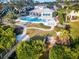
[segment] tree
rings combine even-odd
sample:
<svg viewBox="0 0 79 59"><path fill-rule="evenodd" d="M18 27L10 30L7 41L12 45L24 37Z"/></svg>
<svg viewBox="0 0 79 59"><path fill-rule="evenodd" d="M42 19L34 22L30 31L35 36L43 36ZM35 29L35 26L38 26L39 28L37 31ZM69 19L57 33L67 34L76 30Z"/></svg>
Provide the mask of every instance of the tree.
<svg viewBox="0 0 79 59"><path fill-rule="evenodd" d="M60 33L61 31L59 38L60 36L61 40L67 39L68 38L69 40L69 32L66 30L61 30Z"/></svg>
<svg viewBox="0 0 79 59"><path fill-rule="evenodd" d="M63 55L64 49L60 46L59 45L55 47L50 50L49 55L49 59L59 59L57 58L62 59L63 59Z"/></svg>
<svg viewBox="0 0 79 59"><path fill-rule="evenodd" d="M5 16L4 17L4 21L8 22L13 23L14 19L17 19L17 15L12 11L10 12Z"/></svg>
<svg viewBox="0 0 79 59"><path fill-rule="evenodd" d="M69 45L70 44L70 40L68 39L70 39L69 32L66 30L61 30L60 33L59 37L61 41L62 44Z"/></svg>
<svg viewBox="0 0 79 59"><path fill-rule="evenodd" d="M49 55L49 59L59 59L57 58L62 59L78 59L79 58L79 54L78 50L79 52L79 47L78 47L75 49L69 47L58 45L56 46L50 50ZM72 51L72 49L73 49L73 50Z"/></svg>
<svg viewBox="0 0 79 59"><path fill-rule="evenodd" d="M5 49L1 44L0 47L0 53L2 53Z"/></svg>
<svg viewBox="0 0 79 59"><path fill-rule="evenodd" d="M26 59L39 59L39 58L43 53L45 50L45 45L43 41L41 40L34 40L30 42L23 42L19 44L16 51L18 59L23 59L21 58Z"/></svg>
<svg viewBox="0 0 79 59"><path fill-rule="evenodd" d="M70 10L74 10L78 12L79 10L78 6L79 8L79 4L75 4L75 5L70 6Z"/></svg>
<svg viewBox="0 0 79 59"><path fill-rule="evenodd" d="M20 1L16 1L16 7L20 9L24 7L31 6L33 6L33 0L18 0Z"/></svg>
<svg viewBox="0 0 79 59"><path fill-rule="evenodd" d="M58 3L62 2L62 0L57 0Z"/></svg>
<svg viewBox="0 0 79 59"><path fill-rule="evenodd" d="M5 49L9 49L10 48L14 45L16 41L15 42L15 37L13 32L13 28L12 28L8 26L0 26L0 46L1 46Z"/></svg>

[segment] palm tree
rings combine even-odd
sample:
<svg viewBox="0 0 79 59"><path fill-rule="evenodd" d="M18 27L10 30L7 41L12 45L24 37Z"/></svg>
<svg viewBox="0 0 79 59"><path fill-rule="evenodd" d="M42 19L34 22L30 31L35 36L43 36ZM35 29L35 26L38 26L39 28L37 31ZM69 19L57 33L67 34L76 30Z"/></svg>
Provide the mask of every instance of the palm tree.
<svg viewBox="0 0 79 59"><path fill-rule="evenodd" d="M61 44L65 44L66 45L70 44L69 39L70 39L69 32L66 30L61 30L60 33L59 37L61 41Z"/></svg>

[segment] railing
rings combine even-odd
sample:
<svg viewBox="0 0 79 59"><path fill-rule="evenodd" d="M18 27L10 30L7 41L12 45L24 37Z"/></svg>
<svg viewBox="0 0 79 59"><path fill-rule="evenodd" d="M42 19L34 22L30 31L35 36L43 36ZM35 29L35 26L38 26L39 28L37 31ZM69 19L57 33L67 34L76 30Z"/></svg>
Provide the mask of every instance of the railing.
<svg viewBox="0 0 79 59"><path fill-rule="evenodd" d="M16 46L20 43L18 43L11 48L5 51L0 54L0 59L8 59L9 55L10 57L11 55L16 49Z"/></svg>
<svg viewBox="0 0 79 59"><path fill-rule="evenodd" d="M10 51L11 50L7 50L3 51L0 55L0 59L4 58L2 57L4 56L6 56L4 55Z"/></svg>

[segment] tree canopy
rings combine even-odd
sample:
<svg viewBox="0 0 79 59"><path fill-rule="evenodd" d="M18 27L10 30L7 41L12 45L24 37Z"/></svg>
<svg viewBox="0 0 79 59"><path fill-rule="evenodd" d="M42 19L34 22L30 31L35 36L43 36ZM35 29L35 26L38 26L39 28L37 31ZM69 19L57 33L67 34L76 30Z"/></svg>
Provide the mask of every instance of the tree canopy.
<svg viewBox="0 0 79 59"><path fill-rule="evenodd" d="M43 54L45 50L45 45L43 41L41 40L34 40L31 42L23 42L19 44L16 51L18 59L23 59L21 58L26 59L39 59L40 56L43 55Z"/></svg>
<svg viewBox="0 0 79 59"><path fill-rule="evenodd" d="M13 28L12 28L9 26L1 26L0 24L0 48L3 49L8 49L12 47L12 45L14 45L16 41L15 42L15 37L13 32Z"/></svg>

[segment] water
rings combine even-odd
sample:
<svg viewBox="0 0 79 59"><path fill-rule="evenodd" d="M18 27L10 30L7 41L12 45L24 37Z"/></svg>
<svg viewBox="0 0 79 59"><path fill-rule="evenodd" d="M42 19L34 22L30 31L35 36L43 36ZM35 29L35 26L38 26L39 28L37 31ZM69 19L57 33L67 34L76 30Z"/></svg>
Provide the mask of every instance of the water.
<svg viewBox="0 0 79 59"><path fill-rule="evenodd" d="M28 22L38 22L36 23L41 22L39 23L45 22L45 20L37 18L27 17L20 17L21 20Z"/></svg>
<svg viewBox="0 0 79 59"><path fill-rule="evenodd" d="M56 26L56 22L55 22L54 18L53 18L49 20L47 20L39 18L27 17L21 17L18 19L23 21L23 22L36 23L42 23L46 26Z"/></svg>

